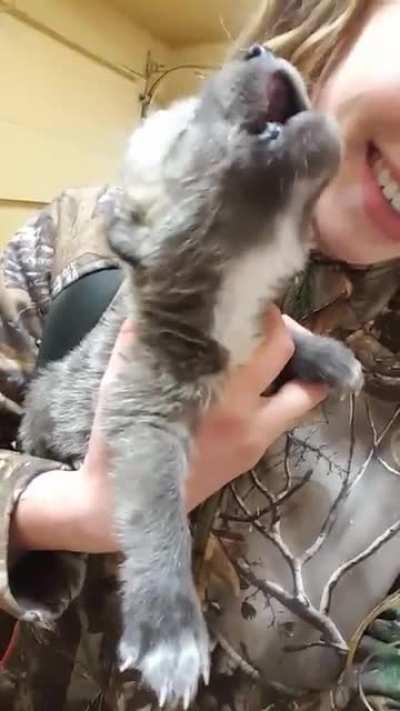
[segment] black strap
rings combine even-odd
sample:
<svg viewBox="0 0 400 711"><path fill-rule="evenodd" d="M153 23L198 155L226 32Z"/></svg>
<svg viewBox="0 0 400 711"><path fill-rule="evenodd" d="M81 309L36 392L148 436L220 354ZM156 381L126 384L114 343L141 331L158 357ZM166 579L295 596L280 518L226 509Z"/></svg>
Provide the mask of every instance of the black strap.
<svg viewBox="0 0 400 711"><path fill-rule="evenodd" d="M112 266L84 275L66 287L53 299L44 325L42 338L39 351L37 366L42 367L49 363L60 359L77 346L92 329L96 325L117 292L122 280L122 270L116 266Z"/></svg>

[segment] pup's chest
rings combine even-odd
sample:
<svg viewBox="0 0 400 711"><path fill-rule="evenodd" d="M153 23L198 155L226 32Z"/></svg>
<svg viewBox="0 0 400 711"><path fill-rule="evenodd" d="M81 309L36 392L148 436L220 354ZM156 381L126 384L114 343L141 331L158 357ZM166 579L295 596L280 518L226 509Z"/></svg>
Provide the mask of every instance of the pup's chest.
<svg viewBox="0 0 400 711"><path fill-rule="evenodd" d="M291 224L282 224L278 233L270 240L253 248L246 254L231 264L222 282L215 306L213 336L230 354L230 364L240 364L246 362L258 343L264 339L263 316L268 305L275 300L289 279L304 267L307 252L305 246L299 239L295 229Z"/></svg>

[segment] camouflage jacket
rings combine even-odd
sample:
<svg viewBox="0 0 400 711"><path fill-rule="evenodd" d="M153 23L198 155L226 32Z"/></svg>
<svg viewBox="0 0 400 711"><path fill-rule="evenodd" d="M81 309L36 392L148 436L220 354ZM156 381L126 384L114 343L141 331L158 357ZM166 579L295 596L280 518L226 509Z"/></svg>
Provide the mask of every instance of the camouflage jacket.
<svg viewBox="0 0 400 711"><path fill-rule="evenodd" d="M209 623L213 645L213 663L210 687L201 689L193 708L202 711L260 711L264 709L305 709L356 708L365 701L374 709L400 708L400 610L397 596L400 486L400 264L394 263L367 269L354 269L322 260L316 255L285 297L283 308L315 331L334 334L348 342L363 363L367 378L366 390L356 401L328 402L273 447L256 468L204 504L193 514L194 565L198 588ZM20 230L5 248L0 265L0 447L0 608L0 649L8 649L0 680L0 708L6 711L150 710L158 708L150 694L140 686L134 674L117 674L114 653L118 632L117 557L38 552L24 556L15 566L9 561L8 538L10 515L31 478L63 465L26 456L16 451L15 440L25 385L33 371L44 318L52 296L81 275L114 263L104 237L106 221L112 209L116 188L68 190ZM14 618L20 621L8 645Z"/></svg>

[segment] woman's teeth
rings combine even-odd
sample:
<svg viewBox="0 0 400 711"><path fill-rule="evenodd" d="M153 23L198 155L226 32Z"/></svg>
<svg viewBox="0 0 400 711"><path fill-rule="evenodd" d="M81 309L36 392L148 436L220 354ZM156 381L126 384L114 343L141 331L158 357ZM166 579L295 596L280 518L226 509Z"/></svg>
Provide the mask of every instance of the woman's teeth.
<svg viewBox="0 0 400 711"><path fill-rule="evenodd" d="M398 213L400 214L400 184L393 176L389 167L382 157L380 157L372 163L372 170L379 186L382 194L391 207Z"/></svg>

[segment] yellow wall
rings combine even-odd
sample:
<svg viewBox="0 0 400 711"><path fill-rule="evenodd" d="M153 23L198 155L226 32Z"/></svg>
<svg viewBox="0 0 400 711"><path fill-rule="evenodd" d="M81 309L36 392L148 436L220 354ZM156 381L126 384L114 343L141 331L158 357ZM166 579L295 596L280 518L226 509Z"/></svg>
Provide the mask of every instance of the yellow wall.
<svg viewBox="0 0 400 711"><path fill-rule="evenodd" d="M107 60L143 73L148 49L157 62L170 66L190 63L216 65L223 59L226 44L201 44L171 49L138 26L109 0L0 0L0 246L25 222L35 208L49 201L64 187L111 182L117 178L120 162L127 138L139 116L138 96L144 84L140 78L135 82L121 76L83 56L18 19L1 11L2 2L12 5L29 16ZM193 70L178 70L162 81L153 104L166 102L196 90L200 81Z"/></svg>
<svg viewBox="0 0 400 711"><path fill-rule="evenodd" d="M138 116L138 95L142 87L141 79L135 83L97 64L20 21L0 11L0 243L4 243L14 230L22 224L32 211L34 204L50 201L63 187L112 181L116 178L126 140ZM11 0L17 8L92 51L115 63L143 72L147 50L151 49L159 61L168 63L169 49L136 26L131 19L114 8L108 0Z"/></svg>
<svg viewBox="0 0 400 711"><path fill-rule="evenodd" d="M211 66L218 66L223 60L227 50L227 44L223 43L200 44L190 45L171 50L169 60L171 66L187 64L191 64ZM163 83L164 94L168 100L172 100L181 96L189 94L197 89L200 85L201 79L195 71L191 69L182 69L171 74Z"/></svg>

